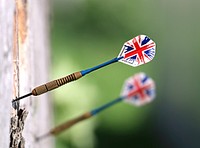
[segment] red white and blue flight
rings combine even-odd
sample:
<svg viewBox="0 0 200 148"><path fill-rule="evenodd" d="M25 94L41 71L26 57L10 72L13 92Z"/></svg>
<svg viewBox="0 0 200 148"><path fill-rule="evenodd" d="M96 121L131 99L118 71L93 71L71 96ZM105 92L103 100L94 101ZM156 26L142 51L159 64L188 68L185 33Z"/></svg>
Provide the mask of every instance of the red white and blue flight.
<svg viewBox="0 0 200 148"><path fill-rule="evenodd" d="M154 57L156 52L156 46L155 42L148 37L149 36L143 35L139 35L134 38L124 43L124 44L118 57L125 57L119 60L119 61L126 64L130 65L134 67L150 62Z"/></svg>
<svg viewBox="0 0 200 148"><path fill-rule="evenodd" d="M125 81L124 86L122 90L121 96L126 96L126 99L124 99L125 102L133 104L137 106L143 105L152 101L155 97L155 84L152 78L148 77L145 73L141 72L136 74Z"/></svg>

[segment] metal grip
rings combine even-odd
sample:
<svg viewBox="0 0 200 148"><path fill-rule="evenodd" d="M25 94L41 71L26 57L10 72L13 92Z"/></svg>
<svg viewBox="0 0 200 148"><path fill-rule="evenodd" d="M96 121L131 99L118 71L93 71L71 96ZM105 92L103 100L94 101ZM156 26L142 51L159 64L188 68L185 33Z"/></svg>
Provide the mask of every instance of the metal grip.
<svg viewBox="0 0 200 148"><path fill-rule="evenodd" d="M55 135L56 135L65 130L69 128L75 124L83 120L90 118L92 116L90 112L88 112L80 116L65 123L61 124L61 125L54 128L50 130L50 134Z"/></svg>
<svg viewBox="0 0 200 148"><path fill-rule="evenodd" d="M47 92L48 91L50 91L70 82L78 79L82 77L82 74L79 72L75 72L77 73L74 73L62 78L48 82L48 83L41 85L37 87L32 90L32 95L36 96Z"/></svg>
<svg viewBox="0 0 200 148"><path fill-rule="evenodd" d="M74 73L72 74L71 74L65 77L55 80L58 86L60 86L72 81L76 80L76 77Z"/></svg>

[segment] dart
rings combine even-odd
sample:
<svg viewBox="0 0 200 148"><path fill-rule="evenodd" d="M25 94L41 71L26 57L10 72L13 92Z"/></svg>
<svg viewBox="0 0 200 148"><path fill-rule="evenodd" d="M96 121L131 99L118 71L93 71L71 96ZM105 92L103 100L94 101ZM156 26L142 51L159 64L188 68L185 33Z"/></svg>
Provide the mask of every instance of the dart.
<svg viewBox="0 0 200 148"><path fill-rule="evenodd" d="M118 62L118 61L131 66L136 67L149 62L154 58L156 50L156 46L155 42L145 35L139 35L128 41L124 43L124 44L118 56L106 62L93 67L88 69L73 73L62 78L55 80L51 81L47 83L34 88L31 92L23 96L17 98L12 101L13 102L14 102L32 95L36 96L40 95L57 88L63 85L76 80L96 70L116 62Z"/></svg>
<svg viewBox="0 0 200 148"><path fill-rule="evenodd" d="M39 137L37 137L37 140L40 140L44 138L53 135L51 136L55 136L64 131L68 129L74 125L79 122L87 119L98 114L100 112L122 101L132 104L136 106L140 106L150 102L155 98L155 84L153 80L144 73L139 73L127 79L124 83L120 97L112 101L97 108L83 114L56 127L52 129L47 133Z"/></svg>

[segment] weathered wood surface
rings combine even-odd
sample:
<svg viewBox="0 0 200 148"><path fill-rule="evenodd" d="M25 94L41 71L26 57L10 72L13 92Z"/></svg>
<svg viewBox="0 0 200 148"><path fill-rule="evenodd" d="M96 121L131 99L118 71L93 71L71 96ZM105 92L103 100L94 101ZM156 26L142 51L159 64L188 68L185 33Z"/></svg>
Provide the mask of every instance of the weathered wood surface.
<svg viewBox="0 0 200 148"><path fill-rule="evenodd" d="M13 25L14 9L14 2L11 0L0 0L0 64L0 105L1 103L0 112L0 126L1 130L0 147L3 148L8 148L10 139L9 135L10 121L11 106L12 90L12 86L13 82L12 77L13 72L12 65L12 57L13 37Z"/></svg>
<svg viewBox="0 0 200 148"><path fill-rule="evenodd" d="M16 97L23 95L31 91L32 88L40 84L48 81L49 69L49 50L48 17L49 19L48 0L0 0L0 77L0 105L1 103L0 112L0 126L1 130L0 147L4 148L13 147L38 148L42 147L50 148L54 147L53 143L53 139L49 138L39 142L34 141L36 137L48 131L51 126L51 118L52 116L51 103L48 95L41 95L41 97L30 97L12 105L11 100Z"/></svg>

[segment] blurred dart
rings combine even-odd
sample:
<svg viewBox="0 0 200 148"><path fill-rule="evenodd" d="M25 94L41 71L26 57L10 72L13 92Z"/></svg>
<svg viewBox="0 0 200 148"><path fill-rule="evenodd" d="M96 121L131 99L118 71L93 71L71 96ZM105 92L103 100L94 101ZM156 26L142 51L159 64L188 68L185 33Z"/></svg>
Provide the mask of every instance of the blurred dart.
<svg viewBox="0 0 200 148"><path fill-rule="evenodd" d="M101 68L108 65L119 61L120 62L127 64L131 66L136 67L149 62L154 58L156 51L156 46L155 42L145 35L139 35L132 39L124 43L124 44L118 56L106 62L88 69L73 73L65 77L55 80L49 82L45 84L39 86L35 88L29 93L23 96L17 98L12 101L13 102L14 102L32 95L35 96L40 95L47 92L57 88L72 81L76 80L82 77L91 72Z"/></svg>
<svg viewBox="0 0 200 148"><path fill-rule="evenodd" d="M39 137L37 137L37 140L40 140L44 138L53 135L51 136L55 136L71 127L77 123L84 120L96 115L100 112L118 103L119 102L124 101L128 103L132 104L136 106L140 106L150 102L154 99L156 94L155 89L155 84L153 80L144 73L138 73L131 77L126 80L123 86L121 96L118 98L108 103L101 106L101 107L94 109L91 111L85 113L80 116L66 122L52 129L47 133Z"/></svg>

